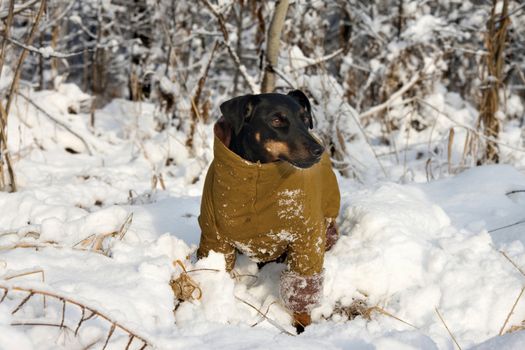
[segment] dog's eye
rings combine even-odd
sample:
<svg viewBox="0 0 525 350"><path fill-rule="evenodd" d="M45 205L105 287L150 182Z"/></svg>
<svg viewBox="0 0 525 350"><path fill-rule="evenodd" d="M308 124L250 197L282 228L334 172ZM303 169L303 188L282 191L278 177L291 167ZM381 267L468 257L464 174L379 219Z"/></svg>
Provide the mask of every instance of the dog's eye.
<svg viewBox="0 0 525 350"><path fill-rule="evenodd" d="M288 121L285 116L279 114L272 117L271 121L271 125L276 128L282 128L288 126Z"/></svg>

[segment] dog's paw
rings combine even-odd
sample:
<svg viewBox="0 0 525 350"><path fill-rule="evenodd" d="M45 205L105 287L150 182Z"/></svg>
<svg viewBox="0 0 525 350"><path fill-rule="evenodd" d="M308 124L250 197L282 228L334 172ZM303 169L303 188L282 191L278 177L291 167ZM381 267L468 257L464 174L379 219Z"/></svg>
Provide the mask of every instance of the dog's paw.
<svg viewBox="0 0 525 350"><path fill-rule="evenodd" d="M296 328L297 334L300 334L304 332L305 328L306 327L311 324L311 317L309 313L294 313L294 327Z"/></svg>

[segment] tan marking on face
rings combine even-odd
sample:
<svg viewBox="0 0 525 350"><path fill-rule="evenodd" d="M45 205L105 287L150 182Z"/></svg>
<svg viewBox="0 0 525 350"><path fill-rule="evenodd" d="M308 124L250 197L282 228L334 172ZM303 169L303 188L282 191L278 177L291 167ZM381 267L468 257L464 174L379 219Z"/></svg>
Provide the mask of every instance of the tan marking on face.
<svg viewBox="0 0 525 350"><path fill-rule="evenodd" d="M290 150L288 144L284 142L276 141L270 141L272 140L264 142L264 146L265 150L273 156L276 161L280 156L284 156L288 158L290 157Z"/></svg>
<svg viewBox="0 0 525 350"><path fill-rule="evenodd" d="M260 142L261 136L259 132L256 132L255 135L255 140L258 142Z"/></svg>

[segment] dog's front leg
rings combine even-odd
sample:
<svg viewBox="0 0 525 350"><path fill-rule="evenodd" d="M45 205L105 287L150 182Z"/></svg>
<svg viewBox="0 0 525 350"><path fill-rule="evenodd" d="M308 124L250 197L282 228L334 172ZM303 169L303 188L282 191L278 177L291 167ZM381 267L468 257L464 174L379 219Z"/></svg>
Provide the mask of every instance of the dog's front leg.
<svg viewBox="0 0 525 350"><path fill-rule="evenodd" d="M282 299L285 305L294 315L294 324L299 334L311 323L310 311L319 303L321 297L323 281L323 276L320 272L312 275L301 275L291 271L287 271L281 276L280 293Z"/></svg>

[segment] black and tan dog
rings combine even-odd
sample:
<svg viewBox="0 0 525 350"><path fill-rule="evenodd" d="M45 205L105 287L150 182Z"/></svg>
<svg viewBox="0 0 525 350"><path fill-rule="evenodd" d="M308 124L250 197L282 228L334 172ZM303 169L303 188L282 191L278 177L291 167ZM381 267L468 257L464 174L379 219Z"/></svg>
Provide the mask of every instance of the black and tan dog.
<svg viewBox="0 0 525 350"><path fill-rule="evenodd" d="M307 97L298 89L286 95L273 93L237 97L223 103L220 107L223 116L215 126L214 158L206 176L199 220L202 233L198 253L198 257L205 257L211 250L225 254L228 271L233 269L237 250L255 261L262 262L274 261L285 254L288 268L281 277L280 292L283 303L294 313L297 330L311 323L310 312L318 303L322 290L322 270L325 251L333 245L338 237L335 220L339 212L340 196L336 178L331 167L330 159L323 147L309 132L313 125L311 107Z"/></svg>

